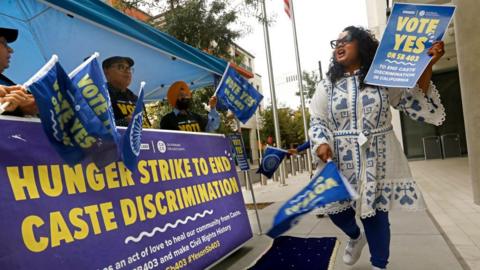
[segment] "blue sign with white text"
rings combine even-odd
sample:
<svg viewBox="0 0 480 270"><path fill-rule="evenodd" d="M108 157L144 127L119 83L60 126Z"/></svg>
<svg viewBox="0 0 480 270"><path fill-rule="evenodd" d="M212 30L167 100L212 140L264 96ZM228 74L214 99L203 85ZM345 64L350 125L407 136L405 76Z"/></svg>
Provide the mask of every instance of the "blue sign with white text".
<svg viewBox="0 0 480 270"><path fill-rule="evenodd" d="M431 58L427 52L434 42L442 40L454 13L455 7L442 5L421 5L413 4L395 3L384 34L371 66L365 79L366 84L393 87L413 88L429 63Z"/></svg>
<svg viewBox="0 0 480 270"><path fill-rule="evenodd" d="M247 171L250 169L248 161L248 156L247 158L246 152L241 134L235 133L233 134L229 134L228 137L229 137L232 144L233 149L238 165L242 171Z"/></svg>

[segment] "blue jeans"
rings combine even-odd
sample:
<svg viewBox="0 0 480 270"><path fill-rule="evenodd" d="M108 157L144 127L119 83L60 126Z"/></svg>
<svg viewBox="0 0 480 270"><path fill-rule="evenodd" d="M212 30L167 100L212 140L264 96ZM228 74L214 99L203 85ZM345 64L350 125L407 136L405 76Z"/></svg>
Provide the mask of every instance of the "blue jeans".
<svg viewBox="0 0 480 270"><path fill-rule="evenodd" d="M363 219L361 219L365 232L371 256L370 260L373 266L380 268L385 268L388 263L390 242L390 225L388 217L388 212L377 211L375 216ZM355 216L355 212L351 207L347 210L336 214L329 215L329 216L333 223L352 239L357 239L360 235L360 229L356 222Z"/></svg>

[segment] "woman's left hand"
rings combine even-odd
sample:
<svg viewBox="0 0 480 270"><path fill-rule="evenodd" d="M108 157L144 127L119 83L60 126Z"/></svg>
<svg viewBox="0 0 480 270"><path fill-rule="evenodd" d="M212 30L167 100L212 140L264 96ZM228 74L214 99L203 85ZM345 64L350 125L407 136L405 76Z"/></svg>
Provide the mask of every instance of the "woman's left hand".
<svg viewBox="0 0 480 270"><path fill-rule="evenodd" d="M431 65L433 65L438 62L438 61L445 53L444 46L444 42L442 41L435 41L428 51L428 55L432 56L432 58L430 64Z"/></svg>

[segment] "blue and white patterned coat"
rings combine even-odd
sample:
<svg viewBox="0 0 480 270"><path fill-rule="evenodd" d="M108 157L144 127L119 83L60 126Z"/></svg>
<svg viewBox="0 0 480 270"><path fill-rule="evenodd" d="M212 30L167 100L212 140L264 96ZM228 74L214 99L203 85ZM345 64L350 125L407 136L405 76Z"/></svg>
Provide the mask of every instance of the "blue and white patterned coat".
<svg viewBox="0 0 480 270"><path fill-rule="evenodd" d="M333 160L354 189L359 193L360 197L356 202L342 202L329 205L319 211L331 214L341 212L352 206L356 209L358 214L363 218L375 215L376 210L385 211L396 208L412 210L424 210L425 206L421 193L411 174L406 158L398 141L392 129L390 105L406 114L412 119L437 125L441 125L445 118L444 108L442 104L437 90L431 82L426 95L417 87L412 89L388 88L372 86L367 86L363 89L359 89L359 75L346 75L333 86L329 80L323 80L319 85L312 99L310 107L311 120L309 134L312 143L314 159L319 159L315 154L316 150L320 144L329 143L333 153Z"/></svg>

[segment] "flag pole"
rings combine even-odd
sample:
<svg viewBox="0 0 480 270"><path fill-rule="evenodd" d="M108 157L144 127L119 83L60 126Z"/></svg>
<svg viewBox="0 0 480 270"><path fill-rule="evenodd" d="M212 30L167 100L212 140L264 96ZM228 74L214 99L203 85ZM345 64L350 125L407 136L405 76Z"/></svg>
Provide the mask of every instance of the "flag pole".
<svg viewBox="0 0 480 270"><path fill-rule="evenodd" d="M257 204L254 192L253 185L250 175L250 170L243 171L244 174L245 184L247 191L250 186L250 190L256 216L259 231L258 235L262 235L263 234L259 215L258 210ZM239 120L236 116L235 118L237 130L237 131L240 135L243 141L243 138L241 130L241 125Z"/></svg>
<svg viewBox="0 0 480 270"><path fill-rule="evenodd" d="M275 84L274 80L272 63L270 46L270 42L268 26L266 9L265 0L262 0L263 29L264 33L265 48L267 57L268 75L269 79L271 99L272 105L272 110L274 121L275 136L277 144L277 147L281 147L281 140L279 124L277 109L275 89ZM285 180L285 174L284 165L285 164L281 163L280 168L280 185L286 185Z"/></svg>
<svg viewBox="0 0 480 270"><path fill-rule="evenodd" d="M300 92L301 108L303 120L304 129L305 141L309 141L306 115L305 106L304 92L303 85L303 76L300 61L298 46L296 27L295 21L294 8L293 0L290 0L290 12L293 32L294 46L295 48L296 60L298 83L299 90ZM307 157L308 169L310 174L312 173L312 169L311 154L310 147L307 150Z"/></svg>
<svg viewBox="0 0 480 270"><path fill-rule="evenodd" d="M258 155L259 153L258 165L261 166L261 162L263 154L262 153L262 148L260 132L260 127L259 129L260 122L258 114L259 114L258 109L257 110L255 113L257 139ZM261 173L260 176L262 186L267 184L267 181Z"/></svg>

